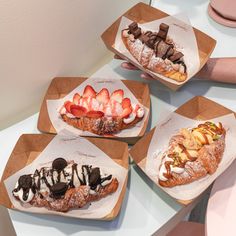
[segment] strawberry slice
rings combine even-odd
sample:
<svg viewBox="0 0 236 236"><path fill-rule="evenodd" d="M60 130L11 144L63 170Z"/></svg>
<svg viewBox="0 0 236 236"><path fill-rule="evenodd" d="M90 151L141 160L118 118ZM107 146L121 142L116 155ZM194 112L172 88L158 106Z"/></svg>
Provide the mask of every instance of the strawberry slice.
<svg viewBox="0 0 236 236"><path fill-rule="evenodd" d="M120 103L122 102L124 95L124 91L121 89L117 89L119 90L115 90L111 95L110 99L113 100L114 100Z"/></svg>
<svg viewBox="0 0 236 236"><path fill-rule="evenodd" d="M96 111L92 110L92 111L87 112L86 116L90 118L99 118L104 116L104 113L101 111Z"/></svg>
<svg viewBox="0 0 236 236"><path fill-rule="evenodd" d="M85 108L87 110L89 110L88 98L86 98L82 97L79 102L79 106L81 106Z"/></svg>
<svg viewBox="0 0 236 236"><path fill-rule="evenodd" d="M79 94L80 93L75 93L73 97L73 101L75 105L79 105L79 101L81 97Z"/></svg>
<svg viewBox="0 0 236 236"><path fill-rule="evenodd" d="M122 107L123 109L131 106L131 102L129 98L124 98L122 101Z"/></svg>
<svg viewBox="0 0 236 236"><path fill-rule="evenodd" d="M96 92L93 88L92 86L88 85L85 87L83 94L83 97L91 97L95 98L96 96Z"/></svg>
<svg viewBox="0 0 236 236"><path fill-rule="evenodd" d="M69 108L71 109L71 113L76 117L81 117L86 115L87 109L81 106L77 105L73 105Z"/></svg>
<svg viewBox="0 0 236 236"><path fill-rule="evenodd" d="M118 102L114 100L111 100L112 112L112 116L118 116L122 115L123 110L122 105Z"/></svg>
<svg viewBox="0 0 236 236"><path fill-rule="evenodd" d="M64 104L64 108L65 107L67 112L71 113L71 106L75 104L74 103L70 101L66 101Z"/></svg>
<svg viewBox="0 0 236 236"><path fill-rule="evenodd" d="M126 118L131 114L132 110L132 108L130 107L128 107L124 109L121 116L122 118Z"/></svg>
<svg viewBox="0 0 236 236"><path fill-rule="evenodd" d="M108 103L110 99L109 92L106 88L104 88L97 94L96 99L99 103L106 104Z"/></svg>

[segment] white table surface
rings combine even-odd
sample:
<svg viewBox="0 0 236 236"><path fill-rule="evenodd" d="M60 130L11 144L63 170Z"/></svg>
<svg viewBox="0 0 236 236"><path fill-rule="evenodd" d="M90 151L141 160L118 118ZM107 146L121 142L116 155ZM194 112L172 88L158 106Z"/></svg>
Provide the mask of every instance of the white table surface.
<svg viewBox="0 0 236 236"><path fill-rule="evenodd" d="M135 165L131 165L129 181L125 198L120 214L113 222L105 222L71 219L52 216L35 215L9 210L10 215L17 235L51 235L129 235L149 235L155 232L159 235L163 235L164 232L174 226L191 208L195 203L187 207L181 206L155 186ZM151 114L149 128L154 126L163 114L167 111L171 111L196 95L202 95L212 99L236 111L235 94L236 85L230 85L198 80L194 79L176 92L171 91L158 82L148 82L151 90ZM209 20L206 16L206 1L200 0L189 1L171 0L164 0L162 1L156 1L154 5L164 11L171 14L177 13L181 9L188 9L188 11L194 13L190 17L192 24L201 30L207 32L214 37L220 42L224 38L225 47L217 47L214 56L228 56L235 55L236 49L230 48L227 43L232 43L232 33L231 29L219 26ZM16 142L21 134L26 133L38 133L37 128L37 120L38 114L35 115L11 127L0 132L0 141L2 148L0 150L0 177L10 154ZM139 77L139 72L133 71L126 71L120 68L118 60L114 60L109 64L113 71L127 79L141 80Z"/></svg>

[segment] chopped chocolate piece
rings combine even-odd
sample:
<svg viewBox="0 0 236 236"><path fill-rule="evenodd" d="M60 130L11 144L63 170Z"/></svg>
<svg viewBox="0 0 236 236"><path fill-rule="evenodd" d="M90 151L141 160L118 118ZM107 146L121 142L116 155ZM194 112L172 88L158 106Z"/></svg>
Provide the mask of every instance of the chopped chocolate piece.
<svg viewBox="0 0 236 236"><path fill-rule="evenodd" d="M141 28L137 28L136 30L131 33L133 34L135 39L137 39L141 34Z"/></svg>
<svg viewBox="0 0 236 236"><path fill-rule="evenodd" d="M148 44L147 43L149 39L149 36L148 36L145 34L144 33L141 37L141 39L142 43Z"/></svg>
<svg viewBox="0 0 236 236"><path fill-rule="evenodd" d="M91 187L92 189L95 185L96 188L98 184L99 185L101 181L100 169L97 167L98 168L93 168L89 176L89 184Z"/></svg>
<svg viewBox="0 0 236 236"><path fill-rule="evenodd" d="M135 22L132 23L128 26L130 31L131 31L131 33L137 29L138 28L138 24Z"/></svg>
<svg viewBox="0 0 236 236"><path fill-rule="evenodd" d="M159 57L163 59L165 56L169 48L170 46L171 48L170 44L165 43L164 41L160 41L159 45L158 43L157 52L157 57Z"/></svg>
<svg viewBox="0 0 236 236"><path fill-rule="evenodd" d="M51 190L50 188L53 197L57 199L63 196L63 194L64 196L68 188L68 185L66 183L62 182L59 182L55 184L51 187Z"/></svg>
<svg viewBox="0 0 236 236"><path fill-rule="evenodd" d="M166 55L167 57L168 58L174 54L174 50L173 47L170 47Z"/></svg>
<svg viewBox="0 0 236 236"><path fill-rule="evenodd" d="M63 170L67 165L67 161L63 158L58 158L54 160L52 164L52 168L58 171L59 172Z"/></svg>
<svg viewBox="0 0 236 236"><path fill-rule="evenodd" d="M159 29L163 31L168 32L169 28L169 25L165 24L166 23L161 23L159 27Z"/></svg>
<svg viewBox="0 0 236 236"><path fill-rule="evenodd" d="M174 52L173 48L174 47L173 44L169 44L167 43L170 46L168 48L165 55L162 57L162 59L165 59L168 58L169 56L173 55ZM170 52L170 54L169 53ZM171 52L170 52L171 51ZM172 53L172 54L171 53ZM170 55L171 54L171 55Z"/></svg>
<svg viewBox="0 0 236 236"><path fill-rule="evenodd" d="M176 52L176 53L169 57L169 58L172 62L176 62L177 61L184 56L184 54L180 52Z"/></svg>
<svg viewBox="0 0 236 236"><path fill-rule="evenodd" d="M163 39L164 40L165 40L167 36L167 32L162 30L160 30L157 35L159 37Z"/></svg>
<svg viewBox="0 0 236 236"><path fill-rule="evenodd" d="M155 40L154 40L150 38L149 39L146 44L147 46L153 49L154 49Z"/></svg>

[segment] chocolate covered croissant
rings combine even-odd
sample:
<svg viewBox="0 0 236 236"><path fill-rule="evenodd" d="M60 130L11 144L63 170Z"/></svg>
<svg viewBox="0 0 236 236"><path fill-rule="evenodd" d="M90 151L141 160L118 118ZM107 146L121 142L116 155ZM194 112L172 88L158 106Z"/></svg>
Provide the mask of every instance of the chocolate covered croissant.
<svg viewBox="0 0 236 236"><path fill-rule="evenodd" d="M186 65L184 61L184 54L177 50L176 46L173 41L167 36L169 28L169 26L163 23L160 25L159 32L144 31L140 28L136 22L131 23L127 29L122 30L122 39L126 47L129 51L134 57L143 67L148 69L154 72L179 82L186 80L187 76L187 69Z"/></svg>
<svg viewBox="0 0 236 236"><path fill-rule="evenodd" d="M200 124L195 128L189 129L181 129L179 133L171 138L169 144L168 150L164 154L162 158L162 162L159 168L159 184L164 187L173 187L177 185L181 185L186 184L192 182L197 179L204 177L208 174L212 174L216 171L219 164L223 155L224 150L225 146L225 138L226 132L221 123L216 124L212 122L207 122Z"/></svg>
<svg viewBox="0 0 236 236"><path fill-rule="evenodd" d="M62 212L66 212L71 209L75 209L80 208L92 201L98 200L116 191L118 187L118 180L111 175L104 174L99 167L95 167L88 165L79 165L72 161L68 162L62 158L56 158L50 167L44 167L35 170L33 174L24 175L19 178L16 184L15 188L12 192L14 197L22 203L28 203L36 207L44 207L51 210Z"/></svg>

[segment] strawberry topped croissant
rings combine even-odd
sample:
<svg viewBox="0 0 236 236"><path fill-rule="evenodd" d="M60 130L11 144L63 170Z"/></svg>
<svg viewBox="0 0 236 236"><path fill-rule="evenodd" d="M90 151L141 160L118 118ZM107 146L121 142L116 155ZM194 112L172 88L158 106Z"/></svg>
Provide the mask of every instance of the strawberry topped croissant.
<svg viewBox="0 0 236 236"><path fill-rule="evenodd" d="M159 169L159 185L166 187L173 187L177 185L181 185L186 184L192 182L197 179L204 177L208 174L212 174L216 171L219 164L223 155L224 150L225 146L225 138L226 132L224 128L221 123L216 124L212 122L207 121L206 123L200 124L195 128L189 129L181 129L177 135L173 136L170 140L168 150L164 154L162 158L162 162Z"/></svg>
<svg viewBox="0 0 236 236"><path fill-rule="evenodd" d="M121 88L114 91L110 94L107 88L103 88L98 92L95 91L92 86L88 85L84 89L83 95L75 93L72 101L66 101L59 111L62 119L67 123L72 126L76 128L80 129L84 131L88 131L99 135L114 134L124 129L134 126L138 122L142 120L144 116L144 108L137 104L132 104L130 99L124 96L124 92Z"/></svg>

